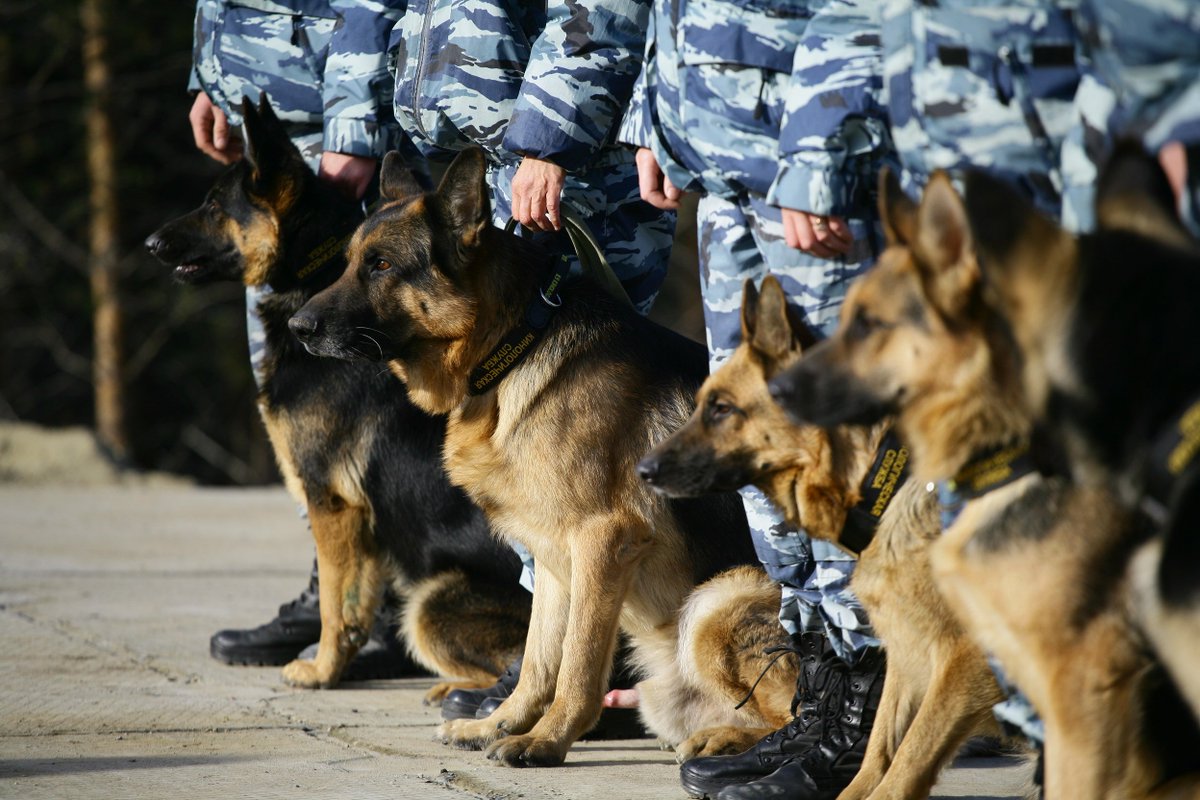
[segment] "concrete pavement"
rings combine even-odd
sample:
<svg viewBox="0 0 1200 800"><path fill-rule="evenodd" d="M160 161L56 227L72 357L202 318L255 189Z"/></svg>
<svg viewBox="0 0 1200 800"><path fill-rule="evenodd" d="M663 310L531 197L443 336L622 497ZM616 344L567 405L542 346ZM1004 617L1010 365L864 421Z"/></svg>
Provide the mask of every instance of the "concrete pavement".
<svg viewBox="0 0 1200 800"><path fill-rule="evenodd" d="M217 628L259 625L304 586L312 555L311 540L283 489L210 489L154 484L122 487L0 486L0 798L483 798L495 800L684 798L673 756L648 740L576 744L563 768L519 771L495 766L478 753L457 751L431 741L438 714L419 701L430 680L379 681L316 693L283 687L276 668L232 668L208 657L207 639ZM1025 789L1028 771L1011 760L961 761L945 773L934 797L1017 798Z"/></svg>

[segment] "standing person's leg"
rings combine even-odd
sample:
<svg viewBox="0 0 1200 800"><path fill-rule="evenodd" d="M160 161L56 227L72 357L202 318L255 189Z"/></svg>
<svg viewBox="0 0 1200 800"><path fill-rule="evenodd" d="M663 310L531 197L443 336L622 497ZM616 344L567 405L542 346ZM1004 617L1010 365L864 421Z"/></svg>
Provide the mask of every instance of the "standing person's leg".
<svg viewBox="0 0 1200 800"><path fill-rule="evenodd" d="M860 761L847 751L863 749L881 686L882 663L864 611L848 587L854 560L833 545L814 541L787 524L778 510L753 488L742 490L755 548L768 574L781 585L780 621L793 636L802 662L795 701L800 712L794 721L741 755L695 759L682 765L681 780L692 795L713 796L718 792L745 792L747 797L776 796L779 784L794 780L799 788L815 781L826 786L849 783ZM870 222L853 222L857 245L852 260L822 261L785 247L779 213L760 199L745 197L736 202L710 196L701 199L698 212L702 285L711 365L716 366L726 359L741 338L739 313L742 284L747 278L758 284L768 271L778 276L788 294L818 334L832 329L847 285L874 258L876 237ZM839 743L834 747L824 711L829 704L847 705L858 712L856 730L836 732ZM829 686L843 685L854 669L868 680L855 682L861 692L826 692ZM809 797L807 788L796 794L785 788L783 797ZM794 776L783 773L793 763Z"/></svg>

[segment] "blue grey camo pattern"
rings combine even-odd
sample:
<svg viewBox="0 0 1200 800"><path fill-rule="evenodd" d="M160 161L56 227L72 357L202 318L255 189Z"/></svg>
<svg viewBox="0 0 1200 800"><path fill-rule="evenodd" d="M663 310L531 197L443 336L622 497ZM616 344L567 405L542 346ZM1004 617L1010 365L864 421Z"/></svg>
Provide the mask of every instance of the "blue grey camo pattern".
<svg viewBox="0 0 1200 800"><path fill-rule="evenodd" d="M883 5L884 76L894 142L903 159L905 186L915 193L934 169L983 168L1020 186L1042 210L1058 218L1062 197L1059 150L1074 121L1074 96L1080 79L1077 33L1066 3L1053 0L1014 0L1002 4L981 0L926 3L913 0L886 0Z"/></svg>
<svg viewBox="0 0 1200 800"><path fill-rule="evenodd" d="M575 170L595 165L598 157L614 144L617 127L641 67L650 0L556 0L542 5L511 0L412 0L397 30L395 114L415 142L432 158L474 144L482 146L494 162L516 162L523 154L554 162L565 169Z"/></svg>
<svg viewBox="0 0 1200 800"><path fill-rule="evenodd" d="M848 220L857 242L851 259L832 261L815 259L787 246L783 236L780 211L760 197L747 197L735 202L712 194L699 199L697 216L705 316L711 368L725 362L740 340L740 309L742 280L751 279L758 285L768 272L778 277L791 303L802 310L819 334L828 335L836 327L838 310L847 285L873 261L882 243L873 222L857 219ZM770 577L782 585L780 620L792 634L822 628L840 657L852 663L865 648L878 644L861 604L848 586L855 562L851 555L826 542L815 541L787 524L781 513L755 489L741 490L756 551Z"/></svg>
<svg viewBox="0 0 1200 800"><path fill-rule="evenodd" d="M721 364L738 344L742 281L748 277L758 282L769 271L779 276L789 297L816 331L832 331L848 283L874 261L879 246L873 196L875 176L889 149L881 93L879 37L871 29L870 3L773 0L743 4L718 0L663 0L655 4L645 66L620 132L621 141L650 149L675 185L702 193L697 213L702 292L711 365ZM778 511L756 491L742 490L755 547L769 575L782 585L781 622L792 633L823 628L839 655L852 662L865 647L878 645L861 606L848 587L855 561L837 547L814 541L786 525ZM771 201L800 209L845 215L857 241L847 258L824 260L787 247L782 234L781 212Z"/></svg>
<svg viewBox="0 0 1200 800"><path fill-rule="evenodd" d="M1064 149L1064 170L1071 184L1086 185L1095 176L1095 166L1107 158L1106 144L1117 136L1137 136L1153 151L1174 140L1193 148L1182 212L1195 233L1200 236L1200 22L1200 4L1183 0L1084 0L1076 19L1096 83L1086 94L1082 87L1076 103L1080 127L1073 138L1071 151Z"/></svg>
<svg viewBox="0 0 1200 800"><path fill-rule="evenodd" d="M284 122L321 131L323 150L376 157L403 146L393 119L391 99L393 85L387 50L391 29L404 11L404 0L199 0L196 7L193 65L190 88L205 91L235 125L240 124L239 104L244 95L255 99L266 90L278 116Z"/></svg>

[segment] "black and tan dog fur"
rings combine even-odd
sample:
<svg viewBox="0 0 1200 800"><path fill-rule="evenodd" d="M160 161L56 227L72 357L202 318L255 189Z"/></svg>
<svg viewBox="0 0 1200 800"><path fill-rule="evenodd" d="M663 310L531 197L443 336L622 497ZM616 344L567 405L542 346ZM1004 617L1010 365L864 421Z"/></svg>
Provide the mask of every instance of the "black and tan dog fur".
<svg viewBox="0 0 1200 800"><path fill-rule="evenodd" d="M363 341L358 326L379 330L383 357L405 382L411 400L429 412L450 414L444 451L449 475L484 509L496 531L530 549L537 563L533 609L520 680L513 694L486 720L450 720L438 730L443 740L465 748L488 748L488 757L512 765L560 764L571 744L597 720L620 622L636 650L672 633L680 607L692 588L719 570L754 559L737 496L674 503L657 496L638 480L633 468L642 453L686 420L707 365L703 347L650 323L586 279L561 289L561 306L530 355L494 387L476 396L468 395L468 376L536 302L549 258L529 242L493 226L482 151L468 149L449 167L436 193L420 193L390 155L384 162L383 192L391 202L367 220L349 245L349 268L338 281L311 301L291 323L315 352L354 358Z"/></svg>
<svg viewBox="0 0 1200 800"><path fill-rule="evenodd" d="M528 595L517 583L520 565L511 550L495 540L481 511L447 479L440 457L446 422L409 404L397 380L378 366L320 358L307 353L286 327L290 317L343 270L343 243L362 220L361 209L316 179L288 138L264 96L260 107L244 102L246 158L220 175L200 208L161 227L146 244L182 281L235 280L274 291L261 297L258 309L265 331L264 379L257 400L288 489L306 507L317 549L322 629L316 660L295 660L284 668L284 680L293 685L312 688L335 686L347 663L368 637L386 584L394 581L404 603L403 634L409 650L419 663L439 675L464 679L470 685L488 685L521 650L529 613ZM445 683L431 692L431 701L450 687Z"/></svg>
<svg viewBox="0 0 1200 800"><path fill-rule="evenodd" d="M840 798L916 798L928 796L940 771L970 735L998 735L991 707L1002 697L981 650L966 633L934 584L929 548L941 531L935 499L918 481L903 483L881 518L873 540L860 554L851 582L887 652L886 679L862 769ZM743 293L741 345L699 390L697 410L685 426L649 453L641 466L653 485L669 493L700 493L753 483L784 511L788 521L815 537L839 543L849 511L860 501L862 485L870 471L890 421L870 426L840 426L830 429L793 422L769 394L768 379L799 360L808 329L794 315L777 280L768 275L759 294L748 280Z"/></svg>
<svg viewBox="0 0 1200 800"><path fill-rule="evenodd" d="M998 660L1039 711L1045 726L1045 796L1103 798L1196 797L1195 755L1200 745L1193 722L1146 645L1130 612L1125 564L1145 534L1145 526L1124 510L1106 486L1075 487L1068 480L1034 471L969 501L933 546L932 563L938 587L973 637ZM1006 322L984 301L984 285L961 200L944 173L933 176L918 207L902 195L894 179L884 179L881 202L889 246L874 269L853 285L844 304L839 332L773 381L776 393L797 416L824 424L876 418L894 411L901 434L911 448L917 481L953 478L978 453L1033 437L1020 377L1021 364ZM1046 256L1049 242L1021 242Z"/></svg>
<svg viewBox="0 0 1200 800"><path fill-rule="evenodd" d="M1009 321L1023 356L1022 376L1032 413L1053 428L1069 454L1074 478L1085 484L1117 479L1123 501L1132 506L1143 498L1150 472L1167 470L1150 454L1155 438L1180 426L1179 415L1200 396L1200 320L1193 302L1200 294L1200 246L1179 222L1172 191L1156 160L1135 143L1121 145L1101 175L1097 195L1097 231L1075 238L1035 212L1022 198L981 174L968 177L966 199L971 228L988 280L990 298ZM1140 551L1135 561L1136 601L1144 629L1198 715L1200 709L1200 471L1195 460L1180 469L1155 493L1165 510L1160 535ZM1184 420L1191 431L1176 452L1194 455L1196 428Z"/></svg>

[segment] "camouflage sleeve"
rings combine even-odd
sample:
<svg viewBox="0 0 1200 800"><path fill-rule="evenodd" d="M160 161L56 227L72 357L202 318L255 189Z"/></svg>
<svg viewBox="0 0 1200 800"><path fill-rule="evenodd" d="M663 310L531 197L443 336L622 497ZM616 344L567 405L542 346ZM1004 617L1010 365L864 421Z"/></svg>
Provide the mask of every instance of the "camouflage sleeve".
<svg viewBox="0 0 1200 800"><path fill-rule="evenodd" d="M585 166L599 149L614 142L623 110L629 103L635 81L642 64L651 0L556 0L550 4L547 26L535 42L504 143L507 150L551 161L570 171Z"/></svg>
<svg viewBox="0 0 1200 800"><path fill-rule="evenodd" d="M617 137L617 142L640 148L650 148L654 138L654 105L656 98L655 73L656 31L656 14L651 13L647 28L646 47L642 67L634 84L630 102L619 127Z"/></svg>
<svg viewBox="0 0 1200 800"><path fill-rule="evenodd" d="M819 213L845 214L852 209L858 185L861 157L881 154L890 149L886 110L882 97L881 0L826 0L813 9L814 14L795 53L792 76L780 134L780 169L767 197L773 205Z"/></svg>
<svg viewBox="0 0 1200 800"><path fill-rule="evenodd" d="M324 150L355 155L381 157L394 143L392 103L393 79L387 61L387 48L390 32L404 12L405 0L330 0L330 7L341 16L330 42L323 80L324 126Z"/></svg>

